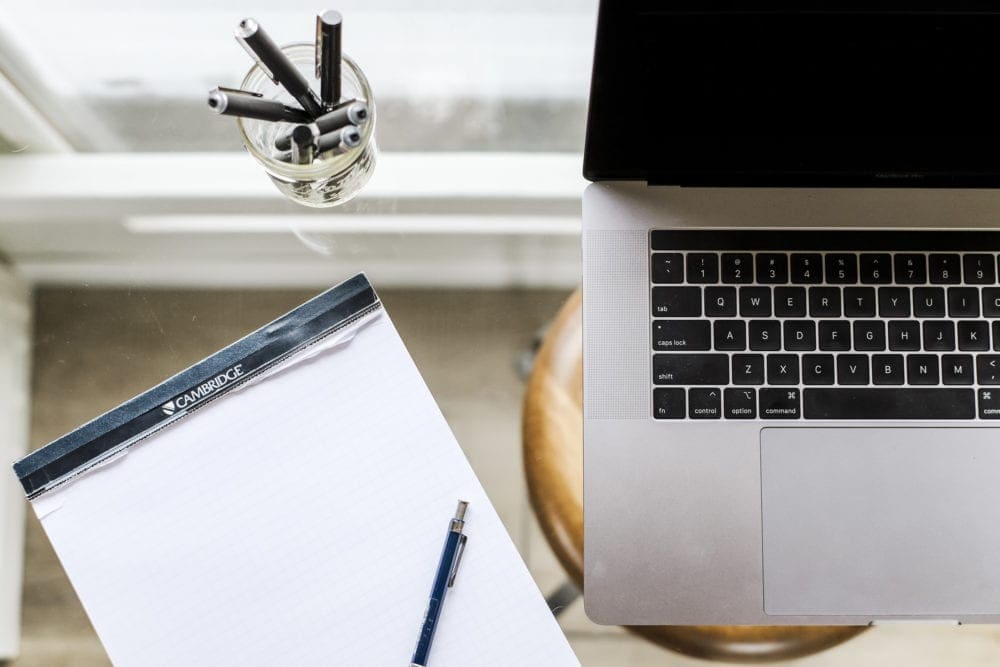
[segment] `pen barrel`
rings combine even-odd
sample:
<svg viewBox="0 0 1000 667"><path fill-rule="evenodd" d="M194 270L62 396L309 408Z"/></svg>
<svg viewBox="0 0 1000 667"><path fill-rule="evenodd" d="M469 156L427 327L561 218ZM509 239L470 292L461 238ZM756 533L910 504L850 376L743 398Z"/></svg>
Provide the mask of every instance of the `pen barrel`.
<svg viewBox="0 0 1000 667"><path fill-rule="evenodd" d="M339 103L341 96L341 62L342 40L342 15L338 12L330 9L318 17L318 42L317 65L318 73L321 83L321 99L324 106L330 108Z"/></svg>
<svg viewBox="0 0 1000 667"><path fill-rule="evenodd" d="M413 657L411 662L420 665L426 665L436 628L436 622L440 612L441 605L441 601L433 598L429 602L425 615L424 621Z"/></svg>
<svg viewBox="0 0 1000 667"><path fill-rule="evenodd" d="M275 80L293 97L300 103L311 119L322 114L324 110L316 94L312 91L306 78L300 71L287 57L261 26L251 19L244 19L237 31L237 36L259 59L265 68L269 70Z"/></svg>
<svg viewBox="0 0 1000 667"><path fill-rule="evenodd" d="M449 530L436 575L415 651L411 663L419 665L426 665L442 608L458 551L462 534Z"/></svg>
<svg viewBox="0 0 1000 667"><path fill-rule="evenodd" d="M315 125L297 125L292 132L292 139L290 149L290 161L295 164L309 164L313 161L316 144L318 137L318 132Z"/></svg>
<svg viewBox="0 0 1000 667"><path fill-rule="evenodd" d="M305 123L311 122L310 116L302 110L285 105L278 101L261 98L254 95L213 91L210 96L210 104L215 111L220 114L276 122Z"/></svg>
<svg viewBox="0 0 1000 667"><path fill-rule="evenodd" d="M368 112L367 105L361 101L352 100L317 118L315 122L321 134L323 134L348 125L360 126L366 123L368 119Z"/></svg>
<svg viewBox="0 0 1000 667"><path fill-rule="evenodd" d="M338 130L328 133L320 135L317 142L316 153L318 154L327 152L333 150L345 151L358 146L361 140L361 134L359 128L353 125L349 125Z"/></svg>

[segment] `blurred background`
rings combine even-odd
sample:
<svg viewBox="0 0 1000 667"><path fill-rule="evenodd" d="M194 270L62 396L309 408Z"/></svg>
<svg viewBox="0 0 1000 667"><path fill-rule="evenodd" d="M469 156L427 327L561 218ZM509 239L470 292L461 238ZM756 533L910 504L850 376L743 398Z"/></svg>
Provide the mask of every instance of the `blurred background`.
<svg viewBox="0 0 1000 667"><path fill-rule="evenodd" d="M316 212L285 201L241 146L234 120L210 114L204 101L210 87L237 86L251 63L231 34L240 17L255 16L280 43L312 40L316 5L295 0L276 3L175 0L167 6L137 0L0 2L0 451L3 466L256 328L326 287L364 269L372 280L544 594L552 593L567 580L530 511L522 467L520 419L525 377L540 336L579 281L580 174L596 0L343 0L344 48L367 73L376 95L380 156L374 177L361 196L343 207ZM9 667L104 666L108 661L35 518L24 516L25 504L10 473L0 475L0 657L20 652ZM811 665L988 665L1000 659L1000 633L992 628L886 627L794 664ZM661 649L619 628L593 625L576 599L559 617L583 665L690 665L698 662Z"/></svg>

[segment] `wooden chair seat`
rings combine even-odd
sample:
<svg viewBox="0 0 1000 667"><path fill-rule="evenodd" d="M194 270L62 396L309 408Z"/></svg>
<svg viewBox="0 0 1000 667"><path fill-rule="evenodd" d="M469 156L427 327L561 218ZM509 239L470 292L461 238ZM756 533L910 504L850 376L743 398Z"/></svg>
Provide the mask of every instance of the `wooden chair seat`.
<svg viewBox="0 0 1000 667"><path fill-rule="evenodd" d="M546 336L535 363L525 395L522 427L525 471L532 505L548 542L573 582L582 589L583 577L582 344L581 294L577 290L564 305ZM627 629L670 650L701 658L734 662L763 662L801 657L832 647L864 631L867 627L783 626L766 627L674 626L642 626Z"/></svg>

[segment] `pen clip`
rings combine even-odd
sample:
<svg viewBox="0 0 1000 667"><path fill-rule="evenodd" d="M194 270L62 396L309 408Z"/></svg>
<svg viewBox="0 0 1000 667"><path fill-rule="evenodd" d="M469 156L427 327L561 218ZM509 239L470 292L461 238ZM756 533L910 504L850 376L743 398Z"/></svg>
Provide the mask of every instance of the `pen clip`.
<svg viewBox="0 0 1000 667"><path fill-rule="evenodd" d="M249 96L260 98L263 97L262 93L235 88L221 86L217 86L217 90L224 92L228 94L233 94Z"/></svg>
<svg viewBox="0 0 1000 667"><path fill-rule="evenodd" d="M236 40L250 56L251 58L266 76L276 85L279 83L271 69L266 66L266 65L243 38L236 36Z"/></svg>
<svg viewBox="0 0 1000 667"><path fill-rule="evenodd" d="M315 49L314 55L315 75L317 79L322 79L322 55L324 40L322 15L316 15L316 22Z"/></svg>
<svg viewBox="0 0 1000 667"><path fill-rule="evenodd" d="M458 551L456 555L454 563L451 570L448 582L448 588L454 587L455 580L460 563L464 554L466 544L467 540L467 536L463 534L460 538L459 542Z"/></svg>

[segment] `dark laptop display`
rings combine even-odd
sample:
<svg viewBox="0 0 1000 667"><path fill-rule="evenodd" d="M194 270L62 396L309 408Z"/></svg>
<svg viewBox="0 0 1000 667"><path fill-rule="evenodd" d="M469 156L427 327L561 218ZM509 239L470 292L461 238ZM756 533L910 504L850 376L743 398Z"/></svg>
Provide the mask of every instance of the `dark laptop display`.
<svg viewBox="0 0 1000 667"><path fill-rule="evenodd" d="M1000 110L995 94L1000 73L1000 2L900 3L815 3L792 9L780 3L614 1L601 3L584 170L590 180L641 179L660 184L706 185L985 186L1000 186Z"/></svg>

